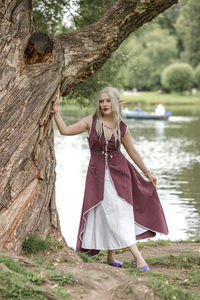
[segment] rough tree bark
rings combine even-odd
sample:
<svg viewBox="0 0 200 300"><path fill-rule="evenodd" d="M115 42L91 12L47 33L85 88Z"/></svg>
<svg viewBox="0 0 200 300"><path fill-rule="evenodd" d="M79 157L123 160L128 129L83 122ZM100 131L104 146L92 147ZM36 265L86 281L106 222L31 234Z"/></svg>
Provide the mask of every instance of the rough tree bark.
<svg viewBox="0 0 200 300"><path fill-rule="evenodd" d="M0 148L1 162L0 160L1 171L0 180L1 184L0 197L0 248L9 251L20 252L22 242L28 233L37 233L43 237L49 235L63 242L55 201L55 159L51 118L51 107L54 100L58 86L61 85L61 95L68 94L74 87L96 71L110 56L130 33L152 19L172 5L178 2L178 0L119 0L109 9L103 17L93 24L81 30L51 38L42 33L37 33L33 23L32 14L32 0L0 0L0 128L1 143Z"/></svg>

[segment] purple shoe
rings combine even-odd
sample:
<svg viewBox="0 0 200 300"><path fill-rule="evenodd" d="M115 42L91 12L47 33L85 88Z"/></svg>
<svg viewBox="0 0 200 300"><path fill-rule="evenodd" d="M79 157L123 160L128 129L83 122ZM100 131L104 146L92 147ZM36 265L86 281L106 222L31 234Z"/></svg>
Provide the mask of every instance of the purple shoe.
<svg viewBox="0 0 200 300"><path fill-rule="evenodd" d="M114 267L122 267L123 265L123 263L121 262L116 262L109 264Z"/></svg>
<svg viewBox="0 0 200 300"><path fill-rule="evenodd" d="M146 265L138 268L141 270L146 271L150 271L150 269L148 265Z"/></svg>

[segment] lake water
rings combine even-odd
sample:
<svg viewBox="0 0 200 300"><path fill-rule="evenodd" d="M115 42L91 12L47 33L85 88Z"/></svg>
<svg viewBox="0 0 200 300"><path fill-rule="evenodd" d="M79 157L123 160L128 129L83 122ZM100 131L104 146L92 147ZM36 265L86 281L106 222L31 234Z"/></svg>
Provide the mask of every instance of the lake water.
<svg viewBox="0 0 200 300"><path fill-rule="evenodd" d="M157 178L158 181L157 188L166 217L169 229L169 236L159 235L155 238L177 240L191 238L196 238L200 236L200 140L199 136L200 128L200 117L194 113L190 116L171 116L167 122L150 120L146 121L136 120L125 120L128 125L131 132L134 144L141 155L146 165ZM57 206L60 219L62 232L69 246L75 248L78 228L84 192L85 179L90 155L86 133L75 136L61 136L56 128L55 131L55 147L57 162L57 173L56 192ZM68 114L63 112L63 117L68 123L72 123L79 119L76 117L68 116ZM122 151L129 160L128 155Z"/></svg>

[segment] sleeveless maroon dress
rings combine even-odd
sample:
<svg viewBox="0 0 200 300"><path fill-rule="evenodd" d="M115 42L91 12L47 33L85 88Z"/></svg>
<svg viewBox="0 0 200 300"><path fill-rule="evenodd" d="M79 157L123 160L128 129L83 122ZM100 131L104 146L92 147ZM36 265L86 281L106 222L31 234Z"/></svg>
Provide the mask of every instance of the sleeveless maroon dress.
<svg viewBox="0 0 200 300"><path fill-rule="evenodd" d="M83 252L93 255L98 253L99 251L95 249L83 249L81 246L81 242L87 216L87 212L99 204L103 200L104 192L104 185L105 167L108 167L116 190L119 196L132 205L134 213L135 222L143 227L148 228L145 232L136 236L137 240L155 236L157 232L165 234L168 234L168 230L164 214L157 192L156 187L153 186L152 183L144 179L136 169L125 157L120 150L120 146L119 142L115 143L114 134L108 141L106 140L103 132L100 138L97 135L95 127L97 119L96 115L93 115L90 133L88 139L91 156L88 168L86 180L84 197L76 246L76 251ZM122 119L120 123L121 138L121 142L123 145L123 139L127 129L127 126Z"/></svg>

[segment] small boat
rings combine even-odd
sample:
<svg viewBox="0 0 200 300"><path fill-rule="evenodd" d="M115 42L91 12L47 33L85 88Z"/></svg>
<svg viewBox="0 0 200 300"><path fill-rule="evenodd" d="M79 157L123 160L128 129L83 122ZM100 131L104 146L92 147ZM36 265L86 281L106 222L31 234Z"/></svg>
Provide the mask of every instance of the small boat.
<svg viewBox="0 0 200 300"><path fill-rule="evenodd" d="M143 112L139 112L131 111L127 109L125 110L123 110L122 113L123 117L128 118L140 119L144 119L147 120L145 119L158 120L168 120L170 115L172 114L171 112L167 112L163 115L159 115L154 113L145 112L141 111Z"/></svg>

